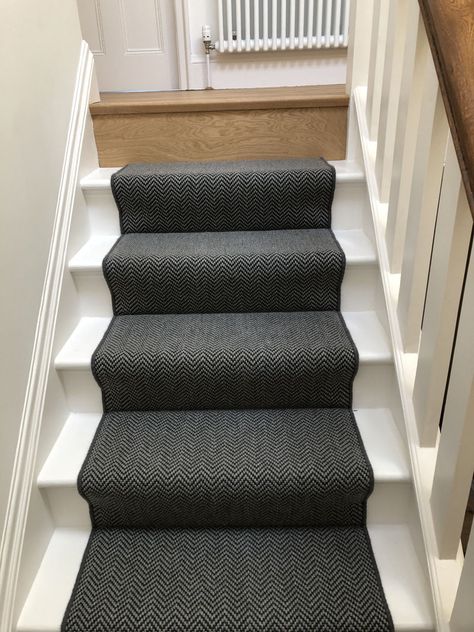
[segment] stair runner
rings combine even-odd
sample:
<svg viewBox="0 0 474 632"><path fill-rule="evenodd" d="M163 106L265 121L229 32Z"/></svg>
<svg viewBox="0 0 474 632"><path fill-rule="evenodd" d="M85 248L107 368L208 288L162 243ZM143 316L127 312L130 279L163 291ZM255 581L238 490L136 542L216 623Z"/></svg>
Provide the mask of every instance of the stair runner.
<svg viewBox="0 0 474 632"><path fill-rule="evenodd" d="M358 366L358 354L339 310L345 257L331 230L331 207L335 184L335 169L322 159L200 164L128 165L111 178L120 217L122 235L104 261L103 270L112 295L114 317L92 360L92 368L103 395L104 414L78 479L79 491L89 504L93 528L62 627L63 632L258 631L386 632L393 629L366 527L366 501L373 488L373 475L351 409L353 380Z"/></svg>

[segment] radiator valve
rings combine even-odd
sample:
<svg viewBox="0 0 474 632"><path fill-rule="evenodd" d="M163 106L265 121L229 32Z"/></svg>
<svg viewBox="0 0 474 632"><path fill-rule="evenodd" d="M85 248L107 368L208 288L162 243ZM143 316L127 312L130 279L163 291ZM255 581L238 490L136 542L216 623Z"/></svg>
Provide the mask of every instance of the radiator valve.
<svg viewBox="0 0 474 632"><path fill-rule="evenodd" d="M202 25L202 39L205 49L206 58L207 74L207 89L212 89L211 73L210 62L210 52L215 49L215 44L212 43L211 31L211 27L208 25Z"/></svg>
<svg viewBox="0 0 474 632"><path fill-rule="evenodd" d="M211 50L215 50L215 46L212 42L211 33L211 27L208 25L203 25L202 28L202 39L205 49L206 54L209 55Z"/></svg>

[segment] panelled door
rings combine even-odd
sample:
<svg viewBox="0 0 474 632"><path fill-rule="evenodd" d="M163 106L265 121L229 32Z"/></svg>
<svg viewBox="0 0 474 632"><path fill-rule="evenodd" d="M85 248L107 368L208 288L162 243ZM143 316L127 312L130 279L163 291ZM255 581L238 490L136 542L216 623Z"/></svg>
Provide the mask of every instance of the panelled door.
<svg viewBox="0 0 474 632"><path fill-rule="evenodd" d="M173 0L77 0L83 36L94 54L100 91L159 91L178 89L177 53L176 46L176 30Z"/></svg>

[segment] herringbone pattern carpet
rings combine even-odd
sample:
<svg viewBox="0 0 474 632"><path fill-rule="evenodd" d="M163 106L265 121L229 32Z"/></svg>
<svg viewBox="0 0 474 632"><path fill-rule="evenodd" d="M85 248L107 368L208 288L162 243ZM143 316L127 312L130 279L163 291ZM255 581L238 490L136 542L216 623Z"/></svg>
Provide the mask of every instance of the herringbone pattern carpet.
<svg viewBox="0 0 474 632"><path fill-rule="evenodd" d="M216 231L247 231L302 228L329 228L331 223L330 214L334 190L335 169L324 161L315 159L256 161L196 164L182 164L176 163L156 165L144 164L129 165L112 176L112 190L119 210L122 233L191 232Z"/></svg>
<svg viewBox="0 0 474 632"><path fill-rule="evenodd" d="M359 357L338 308L346 258L330 229L335 170L321 159L194 165L137 165L127 167L113 177L113 190L120 213L122 236L104 260L104 273L111 291L115 317L92 359L92 369L103 394L104 414L78 480L79 491L89 503L93 530L62 626L63 632L310 632L391 632L393 628L365 525L367 499L373 489L373 476L351 408L353 384Z"/></svg>
<svg viewBox="0 0 474 632"><path fill-rule="evenodd" d="M357 352L346 330L339 312L270 312L266 313L130 315L116 317L93 358L92 368L102 391L105 410L130 410L299 407L351 407L352 383L357 367Z"/></svg>
<svg viewBox="0 0 474 632"><path fill-rule="evenodd" d="M342 528L196 529L94 529L73 600L70 604L63 628L63 632L135 632L182 631L205 632L381 632L391 629L391 622L376 573L366 529L359 527Z"/></svg>
<svg viewBox="0 0 474 632"><path fill-rule="evenodd" d="M115 314L127 314L286 311L311 310L338 310L340 306L340 290L345 264L344 254L329 229L295 229L278 231L130 234L123 235L103 262L104 274L111 291Z"/></svg>
<svg viewBox="0 0 474 632"><path fill-rule="evenodd" d="M365 521L365 501L372 487L372 476L351 411L347 409L286 409L274 410L115 412L105 414L88 459L80 475L80 492L92 504L93 522L98 527L133 527L292 526L363 525Z"/></svg>

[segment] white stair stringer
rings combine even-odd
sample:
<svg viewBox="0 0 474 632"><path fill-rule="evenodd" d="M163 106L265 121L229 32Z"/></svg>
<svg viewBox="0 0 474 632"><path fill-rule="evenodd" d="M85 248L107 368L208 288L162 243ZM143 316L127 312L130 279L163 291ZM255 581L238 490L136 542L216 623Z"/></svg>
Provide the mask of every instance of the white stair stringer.
<svg viewBox="0 0 474 632"><path fill-rule="evenodd" d="M410 471L404 437L400 432L399 415L396 399L396 380L390 343L386 333L384 315L380 310L380 281L364 173L353 161L338 161L333 163L336 168L336 188L332 216L333 229L346 254L347 265L342 290L342 309L349 330L359 351L360 363L354 386L353 405L358 426L374 471L375 488L368 504L368 526L376 559L396 630L407 632L434 632L434 626L429 585L418 536ZM18 632L58 632L90 532L88 507L77 491L77 477L101 417L102 403L100 391L91 373L91 356L106 330L112 314L110 296L102 271L102 260L120 234L118 214L111 190L110 178L115 169L98 169L82 180L81 185L87 202L91 232L89 238L70 260L68 266L80 298L81 318L56 357L55 364L66 393L70 415L41 469L37 483L49 508L56 528L23 608L17 627Z"/></svg>

